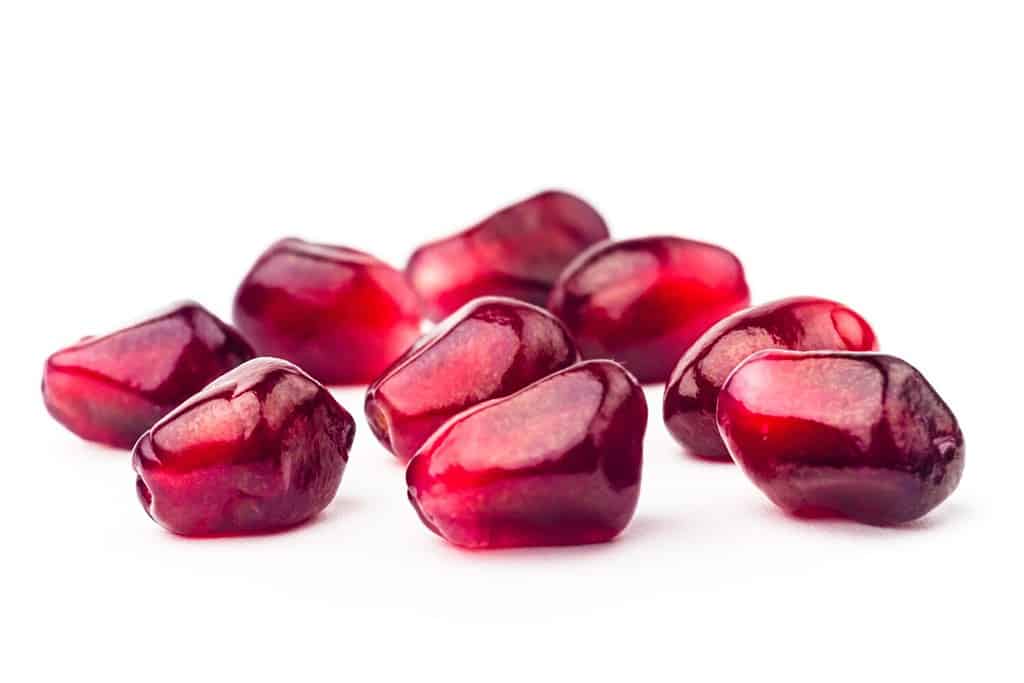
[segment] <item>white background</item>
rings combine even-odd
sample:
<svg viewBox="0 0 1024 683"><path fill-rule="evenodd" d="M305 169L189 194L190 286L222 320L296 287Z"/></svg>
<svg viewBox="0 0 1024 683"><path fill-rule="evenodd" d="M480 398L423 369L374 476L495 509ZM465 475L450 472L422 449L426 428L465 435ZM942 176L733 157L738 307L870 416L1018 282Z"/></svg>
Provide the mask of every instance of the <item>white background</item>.
<svg viewBox="0 0 1024 683"><path fill-rule="evenodd" d="M354 12L337 3L71 2L0 3L0 228L3 240L3 448L0 677L9 680L197 681L202 680L652 680L1020 680L1021 548L1021 234L1024 169L1024 24L1020 2L871 2L546 3L385 4ZM465 227L502 205L551 185L578 192L600 208L618 237L668 232L721 243L743 258L756 302L794 294L828 295L858 308L874 325L885 349L920 367L959 415L969 447L965 478L951 500L919 523L888 531L841 522L798 522L779 513L734 468L682 457L660 420L660 388L652 389L643 491L637 517L620 541L597 547L468 553L447 546L422 527L405 498L403 472L374 441L361 415L362 390L337 392L360 426L338 499L319 520L291 532L260 538L194 541L163 533L136 503L129 454L87 445L48 419L37 390L44 356L85 334L106 331L176 299L193 297L226 317L237 281L267 244L286 233L359 247L400 265L419 242Z"/></svg>

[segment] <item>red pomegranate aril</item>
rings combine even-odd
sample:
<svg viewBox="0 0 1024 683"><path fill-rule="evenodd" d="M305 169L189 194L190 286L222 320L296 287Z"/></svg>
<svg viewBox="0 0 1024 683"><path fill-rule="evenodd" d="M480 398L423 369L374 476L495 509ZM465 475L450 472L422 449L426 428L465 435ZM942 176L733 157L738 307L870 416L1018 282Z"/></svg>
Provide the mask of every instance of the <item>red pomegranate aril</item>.
<svg viewBox="0 0 1024 683"><path fill-rule="evenodd" d="M221 374L254 357L253 349L236 331L195 302L185 301L176 304L135 324L105 335L88 337L51 355L45 363L42 386L45 407L55 419L83 439L126 449L130 448L143 433L180 403Z"/></svg>
<svg viewBox="0 0 1024 683"><path fill-rule="evenodd" d="M239 287L234 301L234 321L260 354L290 359L325 384L358 384L372 381L413 343L420 334L420 303L400 272L367 254L343 247L310 243L292 237L275 243L258 260Z"/></svg>
<svg viewBox="0 0 1024 683"><path fill-rule="evenodd" d="M731 371L745 358L758 351L770 349L804 351L825 350L848 351L872 351L878 348L874 332L861 316L848 307L830 300L811 297L793 297L772 302L735 313L719 322L705 333L680 358L666 387L663 406L663 416L668 429L679 443L691 454L702 458L730 460L715 423L715 414L719 391Z"/></svg>
<svg viewBox="0 0 1024 683"><path fill-rule="evenodd" d="M722 318L749 304L749 292L739 260L730 252L717 246L675 237L649 237L600 244L588 249L569 265L558 280L548 306L567 326L585 358L611 358L621 363L643 383L665 381L679 357L705 330Z"/></svg>
<svg viewBox="0 0 1024 683"><path fill-rule="evenodd" d="M794 514L812 516L841 516L873 525L895 525L919 518L946 499L958 485L964 465L964 440L953 413L917 369L895 357L874 353L762 351L742 362L727 379L718 400L717 421L731 455L749 477L776 505Z"/></svg>
<svg viewBox="0 0 1024 683"><path fill-rule="evenodd" d="M403 461L407 461L430 435L450 417L478 403L510 394L554 372L570 366L580 359L571 337L562 324L547 311L521 301L499 297L486 297L470 302L426 335L371 385L366 395L365 410L371 428L382 444Z"/></svg>
<svg viewBox="0 0 1024 683"><path fill-rule="evenodd" d="M136 443L133 459L140 501L151 518L172 532L191 536L245 534L271 531L295 525L315 515L332 502L341 480L356 429L352 418L320 383L289 362L271 358L256 358L227 373L193 396L154 426Z"/></svg>
<svg viewBox="0 0 1024 683"><path fill-rule="evenodd" d="M409 499L428 528L456 546L475 548L585 544L609 541L628 525L638 501L642 462L642 443L648 411L640 385L624 368L611 361L587 361L548 376L511 395L482 403L452 418L422 446L406 468Z"/></svg>
<svg viewBox="0 0 1024 683"><path fill-rule="evenodd" d="M512 297L543 306L557 277L570 260L588 246L608 238L608 229L602 217L585 201L568 193L548 190L502 209L473 227L444 239L426 244L415 251L406 268L408 278L425 303L429 317L436 321L449 315L474 298L491 295Z"/></svg>

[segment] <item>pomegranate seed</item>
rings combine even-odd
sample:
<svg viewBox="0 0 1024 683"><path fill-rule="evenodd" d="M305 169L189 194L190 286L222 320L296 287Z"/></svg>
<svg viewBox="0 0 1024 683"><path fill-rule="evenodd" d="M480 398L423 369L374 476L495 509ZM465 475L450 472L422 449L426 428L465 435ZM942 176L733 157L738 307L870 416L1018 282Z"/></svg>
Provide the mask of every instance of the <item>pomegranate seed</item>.
<svg viewBox="0 0 1024 683"><path fill-rule="evenodd" d="M719 396L717 415L719 428L732 456L754 483L778 506L797 515L837 515L875 525L899 524L920 518L948 497L959 483L964 463L964 440L954 415L923 376L905 361L877 353L761 351L740 364L727 380Z"/></svg>
<svg viewBox="0 0 1024 683"><path fill-rule="evenodd" d="M365 410L370 426L381 443L404 462L410 459L422 443L448 418L482 401L508 395L579 360L578 352L563 325L547 311L514 299L490 297L474 300L448 318L392 365L367 391Z"/></svg>
<svg viewBox="0 0 1024 683"><path fill-rule="evenodd" d="M322 385L292 364L275 358L256 358L223 375L161 420L136 443L133 458L139 498L150 517L167 529L182 535L216 535L264 532L297 524L320 512L334 498L346 465L355 430L353 419Z"/></svg>
<svg viewBox="0 0 1024 683"><path fill-rule="evenodd" d="M431 319L440 320L474 298L489 295L508 296L543 306L558 275L571 259L588 246L609 237L607 226L599 214L588 204L577 197L563 192L547 191L505 208L471 228L447 238L424 245L413 254L406 269L409 280L424 301Z"/></svg>
<svg viewBox="0 0 1024 683"><path fill-rule="evenodd" d="M419 337L420 323L419 302L399 271L365 253L342 247L310 243L290 237L274 244L260 257L239 287L234 303L234 319L238 327L252 342L259 353L289 359L326 384L354 384L371 382Z"/></svg>
<svg viewBox="0 0 1024 683"><path fill-rule="evenodd" d="M221 374L255 356L250 346L236 331L195 302L180 302L133 325L99 337L88 337L51 355L45 363L42 391L46 408L55 419L82 438L120 448L131 448L141 434L180 403Z"/></svg>
<svg viewBox="0 0 1024 683"><path fill-rule="evenodd" d="M588 249L570 264L559 278L548 306L567 326L585 358L611 358L621 363L643 382L660 382L665 380L681 354L709 327L726 315L749 304L749 292L740 262L731 252L717 246L674 237L650 237L601 244Z"/></svg>
<svg viewBox="0 0 1024 683"><path fill-rule="evenodd" d="M642 458L642 441L648 413L641 388L626 370L612 361L587 361L548 376L511 395L483 403L452 418L424 444L410 462L407 471L408 496L427 527L451 543L468 548L582 544L609 541L624 529L634 513L639 493Z"/></svg>
<svg viewBox="0 0 1024 683"><path fill-rule="evenodd" d="M731 371L745 358L757 351L771 349L806 351L821 350L871 351L877 349L877 340L871 328L860 315L839 303L813 297L794 297L773 302L735 313L716 324L691 346L678 362L666 387L662 413L670 432L692 454L704 458L729 460L729 455L715 425L715 411L720 389Z"/></svg>

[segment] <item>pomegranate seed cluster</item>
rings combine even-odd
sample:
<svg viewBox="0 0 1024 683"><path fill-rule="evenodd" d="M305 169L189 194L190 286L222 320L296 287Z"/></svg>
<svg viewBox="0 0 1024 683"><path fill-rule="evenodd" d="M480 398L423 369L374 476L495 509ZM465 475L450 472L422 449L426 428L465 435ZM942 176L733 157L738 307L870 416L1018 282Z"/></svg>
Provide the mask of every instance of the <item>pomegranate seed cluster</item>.
<svg viewBox="0 0 1024 683"><path fill-rule="evenodd" d="M551 190L511 205L461 232L417 248L403 271L356 249L287 238L268 247L242 279L234 299L232 327L195 302L181 302L122 329L76 342L50 355L43 370L44 405L55 419L83 439L132 451L138 498L150 518L173 533L194 537L262 533L293 527L319 514L337 494L354 439L356 422L325 386L368 385L363 410L372 435L405 467L406 495L425 527L455 546L474 548L586 544L609 541L628 528L639 499L648 408L641 384L664 384L663 424L686 453L699 458L732 461L768 499L792 516L837 516L872 525L898 525L920 518L945 500L958 485L964 466L964 438L952 411L919 371L902 359L880 353L875 332L858 312L833 300L803 296L752 305L741 260L723 247L673 236L612 240L603 217L583 199ZM425 320L437 323L421 336Z"/></svg>

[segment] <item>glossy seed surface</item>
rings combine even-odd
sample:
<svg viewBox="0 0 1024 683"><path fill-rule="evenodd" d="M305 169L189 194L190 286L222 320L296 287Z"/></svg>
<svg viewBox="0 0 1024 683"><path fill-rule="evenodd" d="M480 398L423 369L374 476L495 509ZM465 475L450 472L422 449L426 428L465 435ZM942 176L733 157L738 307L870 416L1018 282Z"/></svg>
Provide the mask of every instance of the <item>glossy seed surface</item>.
<svg viewBox="0 0 1024 683"><path fill-rule="evenodd" d="M751 480L778 506L794 514L812 516L835 515L874 525L894 525L918 519L946 499L959 483L964 465L964 439L954 414L922 375L913 367L896 357L872 353L763 351L747 359L730 375L719 397L717 415L719 428L732 456Z"/></svg>

